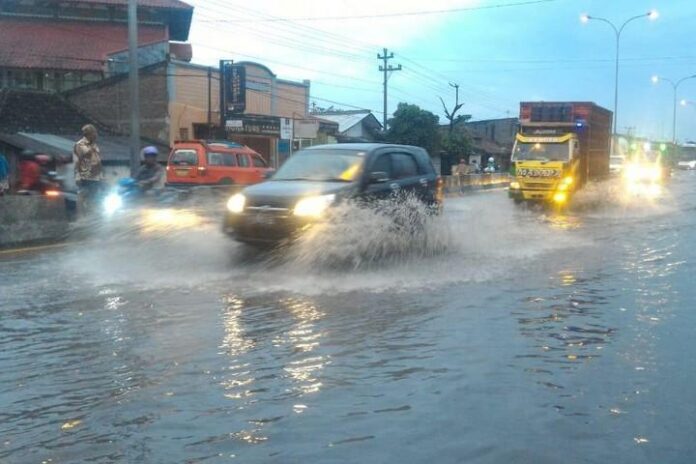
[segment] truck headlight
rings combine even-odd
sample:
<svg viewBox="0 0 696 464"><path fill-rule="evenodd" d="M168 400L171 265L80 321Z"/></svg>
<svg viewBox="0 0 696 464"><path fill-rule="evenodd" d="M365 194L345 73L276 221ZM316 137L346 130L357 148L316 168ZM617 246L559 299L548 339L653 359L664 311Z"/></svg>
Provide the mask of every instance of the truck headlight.
<svg viewBox="0 0 696 464"><path fill-rule="evenodd" d="M246 199L244 195L240 193L238 193L229 198L227 203L227 207L228 211L234 214L238 214L243 212L244 210Z"/></svg>
<svg viewBox="0 0 696 464"><path fill-rule="evenodd" d="M556 192L553 197L553 201L558 204L562 204L566 202L568 197L567 198L567 193L563 192Z"/></svg>
<svg viewBox="0 0 696 464"><path fill-rule="evenodd" d="M326 195L307 197L299 200L294 209L294 215L300 217L307 217L320 218L325 211L335 200L335 195L332 194Z"/></svg>
<svg viewBox="0 0 696 464"><path fill-rule="evenodd" d="M516 181L512 181L511 183L510 181L509 188L512 190L516 190L520 189L520 183Z"/></svg>

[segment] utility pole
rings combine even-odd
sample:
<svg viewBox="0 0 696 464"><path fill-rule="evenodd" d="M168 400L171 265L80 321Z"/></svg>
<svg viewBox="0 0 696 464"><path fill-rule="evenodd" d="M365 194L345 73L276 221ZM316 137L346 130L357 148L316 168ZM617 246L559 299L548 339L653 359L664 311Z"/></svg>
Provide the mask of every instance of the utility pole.
<svg viewBox="0 0 696 464"><path fill-rule="evenodd" d="M207 84L208 100L207 123L207 132L206 136L208 139L212 139L211 133L212 123L212 94L211 90L212 78L212 67L209 66L207 72Z"/></svg>
<svg viewBox="0 0 696 464"><path fill-rule="evenodd" d="M129 81L131 106L130 137L130 159L131 175L135 176L140 164L140 128L139 93L138 39L137 8L137 0L128 0L128 32L129 54Z"/></svg>
<svg viewBox="0 0 696 464"><path fill-rule="evenodd" d="M378 54L377 57L379 60L383 60L384 64L379 66L379 71L383 72L384 77L383 86L383 102L384 106L383 123L383 130L386 131L387 129L387 119L388 115L387 110L387 92L388 74L389 72L398 71L402 70L402 66L399 64L396 68L388 64L388 60L393 59L394 55L393 52L388 54L388 49L384 47L383 51L383 55Z"/></svg>

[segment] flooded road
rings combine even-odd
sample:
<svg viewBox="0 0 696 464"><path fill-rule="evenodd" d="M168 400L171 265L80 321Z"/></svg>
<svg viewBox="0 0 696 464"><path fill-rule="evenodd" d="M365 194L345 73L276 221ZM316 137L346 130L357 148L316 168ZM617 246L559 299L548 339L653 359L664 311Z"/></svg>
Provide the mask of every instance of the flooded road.
<svg viewBox="0 0 696 464"><path fill-rule="evenodd" d="M223 462L470 463L691 463L696 461L696 347L695 340L696 176L678 172L660 202L620 201L602 189L586 193L575 210L564 216L515 208L500 190L448 201L446 214L429 228L427 239L415 254L396 242L386 247L392 259L374 255L365 243L382 243L390 238L371 217L339 235L333 230L321 231L282 257L258 258L221 235L216 224L205 221L140 237L100 229L101 239L43 253L3 256L0 262L0 463Z"/></svg>

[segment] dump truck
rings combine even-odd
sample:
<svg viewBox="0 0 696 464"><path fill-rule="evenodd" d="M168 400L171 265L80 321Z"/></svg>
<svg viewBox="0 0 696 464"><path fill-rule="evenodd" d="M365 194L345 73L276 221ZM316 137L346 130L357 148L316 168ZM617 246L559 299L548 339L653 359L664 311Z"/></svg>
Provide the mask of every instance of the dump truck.
<svg viewBox="0 0 696 464"><path fill-rule="evenodd" d="M520 120L511 158L512 180L509 187L509 196L517 203L526 202L542 202L560 205L566 204L573 194L589 181L600 179L609 176L610 150L612 131L612 112L591 102L521 102L520 107Z"/></svg>

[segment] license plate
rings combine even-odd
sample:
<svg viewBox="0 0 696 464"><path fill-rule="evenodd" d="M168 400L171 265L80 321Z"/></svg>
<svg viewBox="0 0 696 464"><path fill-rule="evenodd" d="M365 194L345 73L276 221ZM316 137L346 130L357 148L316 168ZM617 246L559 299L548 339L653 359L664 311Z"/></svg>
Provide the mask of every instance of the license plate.
<svg viewBox="0 0 696 464"><path fill-rule="evenodd" d="M189 170L187 169L176 169L175 171L177 175L178 176L183 177L188 175L189 174Z"/></svg>
<svg viewBox="0 0 696 464"><path fill-rule="evenodd" d="M255 224L260 225L272 225L276 222L275 221L273 217L265 214L259 214L254 217L254 220Z"/></svg>

